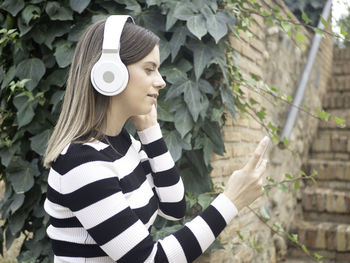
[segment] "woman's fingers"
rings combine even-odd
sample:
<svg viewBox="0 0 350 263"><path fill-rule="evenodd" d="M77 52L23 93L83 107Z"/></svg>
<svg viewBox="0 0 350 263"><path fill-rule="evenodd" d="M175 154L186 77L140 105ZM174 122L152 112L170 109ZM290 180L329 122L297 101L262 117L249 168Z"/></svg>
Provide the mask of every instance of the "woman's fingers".
<svg viewBox="0 0 350 263"><path fill-rule="evenodd" d="M254 170L258 163L260 159L260 158L264 152L268 145L269 141L270 140L268 136L265 136L259 143L258 147L256 149L253 154L253 155L249 160L246 166L247 169L250 170Z"/></svg>

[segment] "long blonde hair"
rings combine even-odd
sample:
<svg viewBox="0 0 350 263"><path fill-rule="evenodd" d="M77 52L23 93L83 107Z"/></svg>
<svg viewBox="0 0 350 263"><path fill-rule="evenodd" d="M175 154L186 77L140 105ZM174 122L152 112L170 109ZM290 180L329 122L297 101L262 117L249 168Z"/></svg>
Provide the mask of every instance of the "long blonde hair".
<svg viewBox="0 0 350 263"><path fill-rule="evenodd" d="M84 136L84 140L76 141L79 143L87 142L93 138L99 139L106 123L106 115L109 105L110 97L99 94L93 87L90 80L90 73L93 66L98 60L101 55L105 20L101 20L89 26L82 36L77 44L67 80L66 90L61 112L53 132L49 140L43 163L45 168L50 168L52 164L57 158L66 146ZM121 36L120 51L120 55L122 62L126 65L132 64L144 58L158 43L159 39L153 32L132 23L126 23Z"/></svg>

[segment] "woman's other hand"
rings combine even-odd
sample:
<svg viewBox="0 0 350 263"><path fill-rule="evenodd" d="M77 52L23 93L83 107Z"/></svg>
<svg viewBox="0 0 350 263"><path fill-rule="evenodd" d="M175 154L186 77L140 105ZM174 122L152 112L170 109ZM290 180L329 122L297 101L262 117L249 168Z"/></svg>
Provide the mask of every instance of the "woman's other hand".
<svg viewBox="0 0 350 263"><path fill-rule="evenodd" d="M269 137L265 137L265 138L261 140L253 155L245 166L241 169L234 172L230 177L225 188L224 193L233 203L239 212L243 207L250 205L255 199L261 196L264 192L262 184L262 176L266 169L267 160L263 160L258 168L256 166L263 152L269 141Z"/></svg>
<svg viewBox="0 0 350 263"><path fill-rule="evenodd" d="M155 104L154 106L153 104L152 109L148 114L142 115L133 116L131 117L131 121L137 130L140 131L144 130L157 124L157 112Z"/></svg>

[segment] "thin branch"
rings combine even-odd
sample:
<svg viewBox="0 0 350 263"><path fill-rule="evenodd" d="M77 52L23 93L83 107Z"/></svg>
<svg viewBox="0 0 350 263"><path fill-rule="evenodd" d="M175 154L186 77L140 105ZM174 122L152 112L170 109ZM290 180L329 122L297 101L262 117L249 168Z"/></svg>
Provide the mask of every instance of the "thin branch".
<svg viewBox="0 0 350 263"><path fill-rule="evenodd" d="M309 176L305 177L298 177L291 179L282 180L282 181L271 184L267 184L263 186L266 189L274 187L279 185L280 184L284 183L288 183L297 181L301 179L311 180L315 180L314 179L312 176Z"/></svg>
<svg viewBox="0 0 350 263"><path fill-rule="evenodd" d="M286 234L288 237L288 233L284 231L276 230L266 222L266 220L255 211L249 206L246 207L264 224L274 233L282 237L284 239ZM307 253L302 249L302 245L298 243L294 242L290 243L297 248L301 249L305 254L313 260L317 262L321 262L320 261L311 255Z"/></svg>

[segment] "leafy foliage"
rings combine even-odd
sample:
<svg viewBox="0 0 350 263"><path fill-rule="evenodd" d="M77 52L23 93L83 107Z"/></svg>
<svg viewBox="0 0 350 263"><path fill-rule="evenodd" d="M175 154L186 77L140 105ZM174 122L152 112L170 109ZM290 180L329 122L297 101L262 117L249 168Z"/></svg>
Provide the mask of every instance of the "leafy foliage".
<svg viewBox="0 0 350 263"><path fill-rule="evenodd" d="M288 7L293 13L300 21L305 21L306 23L309 23L313 26L317 26L319 20L322 13L323 8L327 0L283 0ZM306 16L308 21L304 20Z"/></svg>
<svg viewBox="0 0 350 263"><path fill-rule="evenodd" d="M211 170L210 161L212 152L223 154L225 150L220 131L225 119L225 107L234 115L234 97L232 92L221 79L226 69L226 39L229 29L235 22L235 18L219 5L220 1L177 1L169 0L97 1L83 0L45 1L41 0L21 1L4 0L0 5L1 38L0 43L0 97L1 103L0 122L0 175L6 186L5 194L0 203L0 209L4 225L0 228L5 235L7 247L23 232L26 236L18 261L51 262L52 252L45 233L48 222L48 218L43 209L47 184L48 171L42 167L42 159L48 139L57 120L64 92L65 81L76 43L84 29L90 24L111 14L131 14L135 19L136 23L150 29L160 37L161 72L169 87L161 92L158 105L159 117L166 141L185 182L188 199L188 217L192 216L206 206L213 197L203 193L213 190L209 176ZM169 231L176 230L176 226L169 225ZM164 222L158 224L165 227Z"/></svg>

